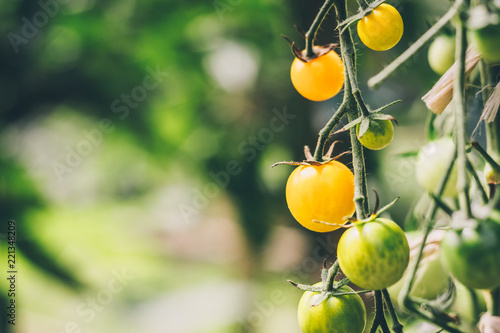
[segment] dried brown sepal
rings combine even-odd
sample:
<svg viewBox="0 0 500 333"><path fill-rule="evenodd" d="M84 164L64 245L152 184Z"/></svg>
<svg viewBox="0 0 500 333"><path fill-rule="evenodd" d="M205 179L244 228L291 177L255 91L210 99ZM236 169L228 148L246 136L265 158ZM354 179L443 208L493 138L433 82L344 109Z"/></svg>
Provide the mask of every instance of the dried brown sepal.
<svg viewBox="0 0 500 333"><path fill-rule="evenodd" d="M339 140L335 140L330 146L327 152L324 156L325 159L332 159L332 154L335 147L337 143L341 143L343 142Z"/></svg>
<svg viewBox="0 0 500 333"><path fill-rule="evenodd" d="M305 156L307 161L314 161L314 158L312 154L311 153L309 146L305 145L304 148L304 156Z"/></svg>
<svg viewBox="0 0 500 333"><path fill-rule="evenodd" d="M305 63L322 56L333 50L335 50L338 46L338 44L334 43L329 44L320 46L313 46L313 56L310 57L306 56L305 50L301 50L296 46L294 41L290 40L286 35L280 35L289 43L292 52L296 58Z"/></svg>

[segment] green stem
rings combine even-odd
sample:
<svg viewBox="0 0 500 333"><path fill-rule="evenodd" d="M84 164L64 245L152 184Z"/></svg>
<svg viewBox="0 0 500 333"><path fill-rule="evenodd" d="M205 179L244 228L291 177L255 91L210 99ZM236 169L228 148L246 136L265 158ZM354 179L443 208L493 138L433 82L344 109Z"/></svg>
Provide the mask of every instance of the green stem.
<svg viewBox="0 0 500 333"><path fill-rule="evenodd" d="M330 134L346 113L347 111L346 104L347 103L343 102L328 122L323 129L319 132L319 136L317 144L315 150L314 155L314 159L317 161L322 162L323 160L324 149L326 142L328 139Z"/></svg>
<svg viewBox="0 0 500 333"><path fill-rule="evenodd" d="M463 0L457 0L454 5L450 8L446 14L444 15L428 30L415 42L405 51L397 58L379 73L368 80L368 87L374 88L378 86L386 79L401 65L405 62L413 55L424 45L447 24L455 15L462 4Z"/></svg>
<svg viewBox="0 0 500 333"><path fill-rule="evenodd" d="M495 316L500 317L500 287L496 288L487 292L487 298L488 298L487 302L488 308L488 312L493 316Z"/></svg>
<svg viewBox="0 0 500 333"><path fill-rule="evenodd" d="M454 83L453 95L455 103L455 133L457 148L457 166L458 172L457 189L459 193L460 206L466 213L468 217L472 216L470 204L469 191L469 186L467 174L466 152L465 148L466 144L466 121L465 98L465 59L467 46L465 14L468 10L470 6L470 0L464 0L463 4L456 27L456 52L455 56L457 65Z"/></svg>
<svg viewBox="0 0 500 333"><path fill-rule="evenodd" d="M351 122L358 118L358 106L362 110L367 107L362 100L355 76L356 72L355 51L354 44L351 33L350 28L346 28L340 35L340 41L342 57L344 64L344 70L348 77L344 84L344 98L343 102L347 110L348 121ZM363 149L357 137L355 127L350 129L350 136L352 148L352 153L355 182L355 195L354 200L356 207L357 219L365 219L368 214L369 207L367 191L366 170L364 160ZM338 0L334 3L337 14L337 18L339 22L343 22L347 17L346 0ZM359 98L354 97L354 92Z"/></svg>
<svg viewBox="0 0 500 333"><path fill-rule="evenodd" d="M374 333L377 331L378 327L382 327L381 328L384 333L390 333L390 331L385 317L383 303L382 293L380 290L376 290L378 291L375 291L375 315L370 331L370 333Z"/></svg>
<svg viewBox="0 0 500 333"><path fill-rule="evenodd" d="M481 145L477 142L472 142L472 146L481 156L485 161L487 163L492 167L492 169L496 171L500 171L500 166Z"/></svg>
<svg viewBox="0 0 500 333"><path fill-rule="evenodd" d="M328 13L332 6L335 0L326 0L309 29L306 33L306 57L310 58L314 58L314 51L313 49L314 45L314 41L316 37L316 34L322 22Z"/></svg>
<svg viewBox="0 0 500 333"><path fill-rule="evenodd" d="M396 333L403 333L403 326L399 321L390 297L389 293L388 293L387 289L383 289L382 292L385 302L386 305L392 320L392 330Z"/></svg>
<svg viewBox="0 0 500 333"><path fill-rule="evenodd" d="M466 164L467 170L472 176L481 195L481 199L485 205L489 200L488 194L484 188L482 183L474 167L468 158L466 160Z"/></svg>
<svg viewBox="0 0 500 333"><path fill-rule="evenodd" d="M327 290L329 291L333 291L334 287L335 280L334 280L339 270L339 266L338 259L330 268L328 272L327 283Z"/></svg>
<svg viewBox="0 0 500 333"><path fill-rule="evenodd" d="M486 135L487 149L488 153L492 156L496 163L500 163L500 130L499 125L497 120L493 122L485 122L486 131ZM483 107L485 106L487 100L491 94L493 89L492 86L493 86L489 69L486 63L482 60L479 64L481 82L481 86L483 87L482 95L483 103Z"/></svg>

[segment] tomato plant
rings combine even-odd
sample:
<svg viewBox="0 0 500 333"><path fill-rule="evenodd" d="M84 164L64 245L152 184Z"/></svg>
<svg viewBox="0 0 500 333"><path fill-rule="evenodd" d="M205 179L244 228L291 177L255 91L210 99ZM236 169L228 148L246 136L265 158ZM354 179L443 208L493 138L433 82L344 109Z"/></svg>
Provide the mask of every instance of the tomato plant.
<svg viewBox="0 0 500 333"><path fill-rule="evenodd" d="M334 50L306 62L300 59L295 58L292 64L290 73L292 83L296 90L304 97L313 101L323 101L331 98L340 92L344 83L344 70L342 60Z"/></svg>
<svg viewBox="0 0 500 333"><path fill-rule="evenodd" d="M445 266L456 279L467 287L478 289L490 289L500 286L500 222L494 220L489 218L484 220L466 220L462 221L461 217L455 217L454 222L458 221L460 225L466 223L466 227L449 230L446 236L441 243L442 259Z"/></svg>
<svg viewBox="0 0 500 333"><path fill-rule="evenodd" d="M398 11L391 5L383 3L376 8L369 14L362 18L357 25L357 29L359 37L364 44L371 49L378 51L385 51L395 46L402 37L404 28L403 21Z"/></svg>
<svg viewBox="0 0 500 333"><path fill-rule="evenodd" d="M341 237L338 244L337 254L340 266L345 275L354 283L362 288L372 290L382 290L396 283L402 276L409 262L409 246L405 235L401 228L394 222L388 219L378 217L368 222L357 222L353 227L348 229Z"/></svg>
<svg viewBox="0 0 500 333"><path fill-rule="evenodd" d="M336 229L340 226L334 224L345 224L344 218L351 217L355 210L355 206L353 201L354 195L354 176L350 170L343 164L337 161L331 161L327 163L316 165L301 165L294 170L289 177L286 186L286 200L290 211L296 220L305 227L311 230L319 232L328 232ZM318 222L314 220L330 223L330 225Z"/></svg>
<svg viewBox="0 0 500 333"><path fill-rule="evenodd" d="M357 135L359 140L363 146L369 149L374 150L378 150L382 149L386 147L392 142L394 135L394 128L391 120L370 120L370 122L367 131L360 136L359 133L360 129L360 125L357 125L356 130Z"/></svg>
<svg viewBox="0 0 500 333"><path fill-rule="evenodd" d="M440 179L445 172L448 165L452 159L455 145L452 139L445 137L430 142L419 151L417 164L415 169L417 181L422 188L430 192L434 192L435 191ZM454 166L449 176L449 179L443 193L443 196L456 196L458 192L456 187L458 174L456 166Z"/></svg>
<svg viewBox="0 0 500 333"><path fill-rule="evenodd" d="M428 53L428 61L431 68L434 72L440 75L444 74L453 64L455 60L455 37L451 35L444 34L437 37L432 43L429 48Z"/></svg>
<svg viewBox="0 0 500 333"><path fill-rule="evenodd" d="M366 310L363 302L360 296L356 294L337 296L330 296L318 305L316 303L321 294L315 292L307 291L301 297L298 307L298 318L300 327L303 333L363 333L366 323ZM342 292L354 292L349 286L343 286L337 291ZM321 281L314 286L322 285Z"/></svg>

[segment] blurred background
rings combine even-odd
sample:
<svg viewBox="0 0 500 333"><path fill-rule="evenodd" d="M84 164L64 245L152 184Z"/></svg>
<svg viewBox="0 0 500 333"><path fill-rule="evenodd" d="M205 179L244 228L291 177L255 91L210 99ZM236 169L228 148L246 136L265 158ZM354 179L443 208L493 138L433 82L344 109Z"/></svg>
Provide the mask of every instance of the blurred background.
<svg viewBox="0 0 500 333"><path fill-rule="evenodd" d="M63 332L170 332L174 333L277 332L299 333L295 309L302 293L287 283L287 279L308 283L318 282L322 260L335 261L335 243L342 231L319 235L300 227L288 211L284 197L285 182L293 166L269 167L276 161L303 159L303 145L315 146L317 134L339 105L343 94L321 104L303 99L294 89L288 75L293 56L280 34L287 35L301 47L305 44L293 24L307 31L323 1L247 0L184 1L92 0L13 0L0 3L0 195L2 264L5 268L7 221L17 221L17 314L15 327L8 325L2 311L0 331L48 333ZM392 218L402 224L415 200L414 160L397 157L402 153L418 149L425 143L424 123L428 113L420 98L439 77L428 68L426 47L376 92L366 89L366 81L415 41L449 6L448 1L390 1L402 14L406 29L402 40L392 51L372 52L357 41L359 78L366 100L374 109L399 98L404 101L386 110L400 121L393 144L381 152L366 152L370 187L377 187L384 204L401 195L401 201L391 210ZM322 23L318 44L338 41L332 14ZM8 282L0 278L1 309L6 307ZM345 140L336 153L349 149L347 136L337 135L333 139ZM355 1L349 1L351 14L356 11ZM351 167L350 155L341 160Z"/></svg>

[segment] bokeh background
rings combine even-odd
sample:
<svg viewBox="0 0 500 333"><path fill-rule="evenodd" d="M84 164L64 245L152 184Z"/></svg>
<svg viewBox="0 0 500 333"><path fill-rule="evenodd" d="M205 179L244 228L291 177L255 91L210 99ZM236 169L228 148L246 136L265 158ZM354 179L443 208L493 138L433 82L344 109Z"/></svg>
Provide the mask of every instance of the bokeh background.
<svg viewBox="0 0 500 333"><path fill-rule="evenodd" d="M15 327L7 326L3 310L0 331L48 333L63 332L169 332L173 333L278 332L299 333L295 308L302 293L286 283L287 279L311 283L318 281L322 260L335 261L335 243L342 231L317 235L299 226L287 210L283 189L292 166L269 167L276 161L303 159L303 145L315 146L317 134L341 102L342 94L321 104L305 100L293 88L288 75L293 57L281 34L287 35L302 47L303 41L294 24L306 31L323 1L251 0L180 1L134 0L14 0L0 2L0 201L3 268L6 264L5 237L8 219L17 222L17 315ZM379 89L371 92L365 83L423 33L449 6L447 1L389 1L400 10L406 26L402 41L388 52L373 52L357 42L359 79L366 100L374 109L399 98L402 102L386 110L400 121L393 144L381 152L366 152L370 187L376 187L385 203L401 195L401 201L391 210L391 216L402 225L418 197L413 172L416 161L398 155L419 148L425 143L424 123L428 113L420 98L438 78L428 67L426 47ZM319 43L337 42L334 19L330 14L319 33ZM7 281L0 278L0 307L5 310ZM339 133L332 139L345 140L336 153L349 149L347 137ZM357 11L355 1L348 1L351 13ZM349 155L341 160L350 166Z"/></svg>

